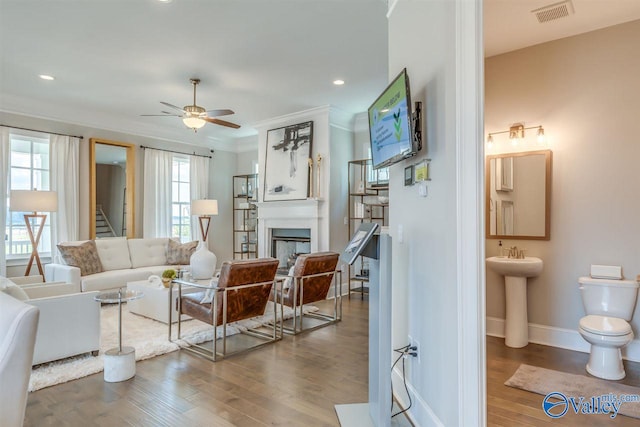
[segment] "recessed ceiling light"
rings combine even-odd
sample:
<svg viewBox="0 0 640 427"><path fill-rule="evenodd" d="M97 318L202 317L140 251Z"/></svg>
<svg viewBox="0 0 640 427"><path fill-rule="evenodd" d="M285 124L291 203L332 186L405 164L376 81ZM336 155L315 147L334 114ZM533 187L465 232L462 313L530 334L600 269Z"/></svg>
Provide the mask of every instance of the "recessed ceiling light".
<svg viewBox="0 0 640 427"><path fill-rule="evenodd" d="M164 3L169 3L173 1L171 0L158 0L159 2Z"/></svg>
<svg viewBox="0 0 640 427"><path fill-rule="evenodd" d="M333 83L335 85L344 85L345 81L340 79L336 79L338 80L334 80Z"/></svg>
<svg viewBox="0 0 640 427"><path fill-rule="evenodd" d="M48 75L40 74L42 75L39 75L40 78L44 80L48 80L50 81L55 80L55 77Z"/></svg>

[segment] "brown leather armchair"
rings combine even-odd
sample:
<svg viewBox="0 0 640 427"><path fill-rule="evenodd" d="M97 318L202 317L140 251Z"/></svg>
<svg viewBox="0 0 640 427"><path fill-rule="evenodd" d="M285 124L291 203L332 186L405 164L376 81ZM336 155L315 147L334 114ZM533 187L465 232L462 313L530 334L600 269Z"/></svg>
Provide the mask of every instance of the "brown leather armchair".
<svg viewBox="0 0 640 427"><path fill-rule="evenodd" d="M282 290L281 298L277 298L284 304L294 309L294 318L285 322L284 331L290 334L296 334L328 325L340 321L342 314L342 299L341 272L336 270L339 254L334 252L317 252L317 253L299 255L293 269L293 275L283 282L290 282L288 288ZM314 312L304 313L304 305L319 301L325 300L336 277L338 286L334 286L335 293L333 313Z"/></svg>
<svg viewBox="0 0 640 427"><path fill-rule="evenodd" d="M217 326L222 326L222 351L218 353L216 336L214 331L212 350L202 345L195 344L185 348L214 361L224 357L274 342L282 338L282 318L277 319L276 310L277 304L272 292L276 272L278 265L278 260L273 258L262 258L260 259L225 261L222 265L217 284L212 290L213 296L211 302L201 302L205 299L206 291L190 293L183 295L179 289L178 308L178 339L180 339L180 327L182 314L212 325L215 331ZM264 315L267 304L270 298L273 302L273 326L244 330L240 333L253 338L241 339L243 345L230 345L231 349L227 352L227 325L233 322ZM176 280L179 285L181 280Z"/></svg>

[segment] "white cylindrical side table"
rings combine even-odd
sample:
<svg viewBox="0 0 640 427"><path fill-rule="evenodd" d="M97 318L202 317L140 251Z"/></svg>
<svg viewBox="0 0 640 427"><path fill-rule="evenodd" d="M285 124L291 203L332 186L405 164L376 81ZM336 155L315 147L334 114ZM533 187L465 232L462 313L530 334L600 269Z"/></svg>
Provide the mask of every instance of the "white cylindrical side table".
<svg viewBox="0 0 640 427"><path fill-rule="evenodd" d="M101 303L117 303L119 312L118 329L118 347L110 349L103 355L104 367L104 381L109 382L119 382L127 380L135 376L135 349L132 347L122 347L122 302L130 301L145 296L141 291L133 290L124 290L121 289L116 292L107 292L98 294L94 299Z"/></svg>

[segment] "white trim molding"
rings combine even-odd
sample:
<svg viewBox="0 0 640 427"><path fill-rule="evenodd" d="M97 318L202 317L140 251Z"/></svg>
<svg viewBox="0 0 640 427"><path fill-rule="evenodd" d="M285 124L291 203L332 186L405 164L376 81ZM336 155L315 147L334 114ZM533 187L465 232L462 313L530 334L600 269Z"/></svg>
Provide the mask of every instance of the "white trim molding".
<svg viewBox="0 0 640 427"><path fill-rule="evenodd" d="M406 384L412 399L412 405L411 410L404 413L414 426L420 425L424 427L430 426L437 427L444 427L444 423L440 420L428 404L423 400L419 394L409 381ZM402 374L399 368L395 367L392 373L392 377L393 397L403 408L407 408L409 404L404 386ZM416 420L428 420L428 424L419 424Z"/></svg>
<svg viewBox="0 0 640 427"><path fill-rule="evenodd" d="M458 401L465 403L458 406L458 426L486 426L486 391L485 288L485 236L483 203L484 197L484 154L483 149L484 109L483 2L458 0L455 3L455 52L456 58L455 71L456 103L455 107L456 139L456 185L457 227L456 236L457 255L458 365Z"/></svg>
<svg viewBox="0 0 640 427"><path fill-rule="evenodd" d="M529 323L528 327L529 339L530 343L545 345L575 351L586 353L590 353L590 345L585 341L577 330L567 329L537 324ZM500 338L504 338L504 329L505 319L490 317L486 317L487 331L487 335ZM635 339L621 350L623 359L635 362L640 362L640 339Z"/></svg>

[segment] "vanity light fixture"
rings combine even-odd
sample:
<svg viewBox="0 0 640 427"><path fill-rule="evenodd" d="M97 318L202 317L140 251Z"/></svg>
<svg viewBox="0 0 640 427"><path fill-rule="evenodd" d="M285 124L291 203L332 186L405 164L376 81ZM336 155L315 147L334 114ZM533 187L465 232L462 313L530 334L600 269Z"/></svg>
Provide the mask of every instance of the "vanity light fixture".
<svg viewBox="0 0 640 427"><path fill-rule="evenodd" d="M517 124L512 125L509 130L509 138L513 145L517 144L519 140L524 138L524 125L520 123L515 123Z"/></svg>
<svg viewBox="0 0 640 427"><path fill-rule="evenodd" d="M492 148L493 146L493 138L492 134L488 134L488 136L486 142L488 148Z"/></svg>
<svg viewBox="0 0 640 427"><path fill-rule="evenodd" d="M546 140L545 133L544 135L544 130L542 126L539 126L537 133L537 140L539 144L545 144Z"/></svg>
<svg viewBox="0 0 640 427"><path fill-rule="evenodd" d="M493 136L499 134L509 133L509 139L513 145L517 145L520 140L524 139L525 134L525 130L533 129L537 129L537 137L538 143L543 144L545 143L545 136L543 127L540 124L539 126L525 127L523 123L514 123L508 130L488 133L486 141L487 146L491 147L493 144Z"/></svg>

